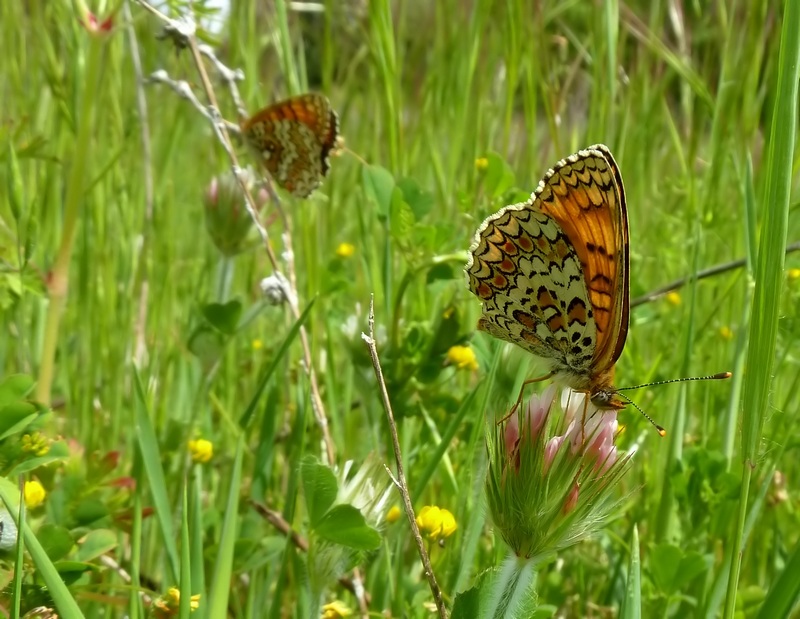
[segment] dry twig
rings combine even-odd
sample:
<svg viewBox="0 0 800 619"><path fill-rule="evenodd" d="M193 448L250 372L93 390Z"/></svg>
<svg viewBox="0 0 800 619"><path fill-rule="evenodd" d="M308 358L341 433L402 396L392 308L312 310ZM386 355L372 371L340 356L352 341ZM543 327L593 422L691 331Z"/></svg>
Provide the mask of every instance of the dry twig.
<svg viewBox="0 0 800 619"><path fill-rule="evenodd" d="M413 505L408 490L402 462L402 458L396 425L377 350L374 329L374 296L370 299L369 324L369 335L362 333L362 337L369 350L379 387L390 430L397 469L397 479L393 476L390 469L386 467L393 482L400 492L407 517L408 518L429 585L440 617L446 619L448 615L441 591L436 580L427 551L416 521Z"/></svg>

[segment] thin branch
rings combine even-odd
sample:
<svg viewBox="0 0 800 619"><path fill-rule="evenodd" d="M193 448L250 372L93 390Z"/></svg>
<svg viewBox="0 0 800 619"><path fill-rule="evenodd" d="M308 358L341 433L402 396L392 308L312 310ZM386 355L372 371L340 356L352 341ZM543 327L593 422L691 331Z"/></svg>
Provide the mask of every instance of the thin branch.
<svg viewBox="0 0 800 619"><path fill-rule="evenodd" d="M440 618L446 619L448 615L441 591L435 577L425 545L417 524L403 469L402 457L396 425L378 354L374 331L374 294L370 300L369 323L369 335L362 333L362 337L369 350L379 387L390 430L398 475L396 479L389 473L402 498L406 515L409 521L412 531L424 569Z"/></svg>
<svg viewBox="0 0 800 619"><path fill-rule="evenodd" d="M274 271L279 272L278 262L265 227L261 224L254 199L246 183L229 135L233 130L232 124L220 117L218 103L202 57L214 53L206 46L201 52L195 37L196 26L190 18L186 17L176 20L171 19L153 7L144 0L137 0L140 5L164 21L167 34L189 47L202 83L205 94L210 104L210 109L204 108L193 94L189 87L178 82L177 92L192 102L211 123L230 160L233 173L239 182L244 195L246 208L263 242L266 253ZM333 464L335 460L335 451L315 372L306 327L301 325L299 333L303 350L304 364L309 380L313 411L321 431L328 463ZM301 314L299 307L293 261L289 265L289 279L293 294L287 295L289 304L293 316L297 321ZM173 81L166 82L165 77L169 79L166 72L156 72L151 78L172 85ZM228 69L223 75L223 79L232 78L228 82L229 88L237 75ZM217 67L221 64L217 59L213 64ZM275 192L271 190L273 197L277 198Z"/></svg>
<svg viewBox="0 0 800 619"><path fill-rule="evenodd" d="M695 275L678 279L632 300L629 306L634 307L653 301L670 292L680 288L690 282L697 281L732 270L740 268L746 265L746 259L742 258L737 260L717 265L704 270L700 271ZM786 247L785 252L789 253L800 250L800 240L790 244Z"/></svg>

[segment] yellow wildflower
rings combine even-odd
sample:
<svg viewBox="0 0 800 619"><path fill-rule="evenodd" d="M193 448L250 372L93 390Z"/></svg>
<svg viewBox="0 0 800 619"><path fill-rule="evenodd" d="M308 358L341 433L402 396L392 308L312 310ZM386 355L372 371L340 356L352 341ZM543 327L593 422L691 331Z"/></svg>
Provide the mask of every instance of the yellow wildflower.
<svg viewBox="0 0 800 619"><path fill-rule="evenodd" d="M190 440L188 444L189 449L193 461L200 463L208 463L213 456L213 444L209 441L205 439L196 439L194 440Z"/></svg>
<svg viewBox="0 0 800 619"><path fill-rule="evenodd" d="M47 493L41 483L37 480L33 480L25 482L23 490L25 504L28 509L34 509L40 506L44 501Z"/></svg>
<svg viewBox="0 0 800 619"><path fill-rule="evenodd" d="M261 339L255 338L252 342L252 346L253 350L261 350L263 347L263 343Z"/></svg>
<svg viewBox="0 0 800 619"><path fill-rule="evenodd" d="M22 436L22 451L30 453L38 457L46 455L50 449L50 445L48 439L41 435L38 431L30 434L26 434Z"/></svg>
<svg viewBox="0 0 800 619"><path fill-rule="evenodd" d="M416 522L422 533L432 540L442 539L448 537L455 531L457 527L455 519L452 513L437 506L424 506L420 511L417 517Z"/></svg>
<svg viewBox="0 0 800 619"><path fill-rule="evenodd" d="M395 505L390 508L387 513L385 517L386 521L391 524L397 521L400 517L402 512L399 507Z"/></svg>
<svg viewBox="0 0 800 619"><path fill-rule="evenodd" d="M486 157L482 157L475 160L475 166L478 171L485 171L488 167L489 163L487 158Z"/></svg>
<svg viewBox="0 0 800 619"><path fill-rule="evenodd" d="M447 353L447 360L459 369L477 370L479 366L474 351L468 346L463 346L457 345L451 347Z"/></svg>
<svg viewBox="0 0 800 619"><path fill-rule="evenodd" d="M343 603L337 600L323 606L322 611L322 619L338 619L347 617L352 615L352 610Z"/></svg>
<svg viewBox="0 0 800 619"><path fill-rule="evenodd" d="M788 278L791 280L795 280L800 279L800 268L793 268L788 270Z"/></svg>
<svg viewBox="0 0 800 619"><path fill-rule="evenodd" d="M674 306L679 306L681 303L681 298L680 294L676 291L670 291L666 296L667 301Z"/></svg>
<svg viewBox="0 0 800 619"><path fill-rule="evenodd" d="M721 337L726 340L730 340L733 338L733 334L732 330L728 327L726 326L722 326L719 331Z"/></svg>
<svg viewBox="0 0 800 619"><path fill-rule="evenodd" d="M180 605L180 590L175 587L171 587L166 594L155 600L154 605L154 613L157 618L161 619L165 619L177 616ZM200 594L191 595L190 604L190 609L192 613L199 608Z"/></svg>
<svg viewBox="0 0 800 619"><path fill-rule="evenodd" d="M348 258L352 256L355 252L355 246L350 243L344 242L339 244L336 250L336 255L341 258Z"/></svg>

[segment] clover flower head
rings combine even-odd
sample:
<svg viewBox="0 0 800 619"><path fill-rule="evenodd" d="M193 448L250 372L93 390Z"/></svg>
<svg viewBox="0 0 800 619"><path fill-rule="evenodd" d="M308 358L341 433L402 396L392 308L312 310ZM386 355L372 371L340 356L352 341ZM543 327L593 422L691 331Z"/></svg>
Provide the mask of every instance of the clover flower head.
<svg viewBox="0 0 800 619"><path fill-rule="evenodd" d="M490 462L487 484L489 508L498 532L518 557L538 561L579 541L594 532L608 519L618 501L611 490L627 469L632 452L621 456L615 443L618 433L617 410L597 410L585 394L568 390L562 393L561 406L555 406L555 386L550 386L540 395L535 395L500 424L492 423L487 442Z"/></svg>

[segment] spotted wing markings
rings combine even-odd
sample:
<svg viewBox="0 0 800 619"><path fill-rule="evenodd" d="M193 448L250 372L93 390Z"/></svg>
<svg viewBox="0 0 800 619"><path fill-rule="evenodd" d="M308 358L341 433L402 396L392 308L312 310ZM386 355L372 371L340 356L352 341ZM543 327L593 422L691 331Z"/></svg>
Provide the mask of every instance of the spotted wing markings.
<svg viewBox="0 0 800 619"><path fill-rule="evenodd" d="M485 304L479 328L498 338L517 344L537 356L552 360L556 366L564 366L575 372L583 372L591 360L595 334L593 314L583 300L587 295L577 255L569 240L550 216L538 210L535 200L505 207L483 223L470 250L470 261L466 269L469 287Z"/></svg>
<svg viewBox="0 0 800 619"><path fill-rule="evenodd" d="M576 242L576 251L580 259L582 271L586 276L589 298L596 313L596 325L598 334L597 357L606 353L610 345L614 345L616 350L611 361L616 361L623 347L627 328L627 296L623 302L624 316L615 315L617 295L627 295L627 215L625 211L621 176L611 154L605 146L595 145L560 161L545 176L534 193L541 201L542 209L552 215L568 237ZM616 248L624 254L620 257L607 248ZM616 335L616 341L610 341Z"/></svg>
<svg viewBox="0 0 800 619"><path fill-rule="evenodd" d="M267 170L277 183L298 197L306 197L321 184L330 167L329 157L337 145L339 131L338 117L326 98L317 94L306 94L286 100L263 109L242 124L242 131L251 145L259 154Z"/></svg>

